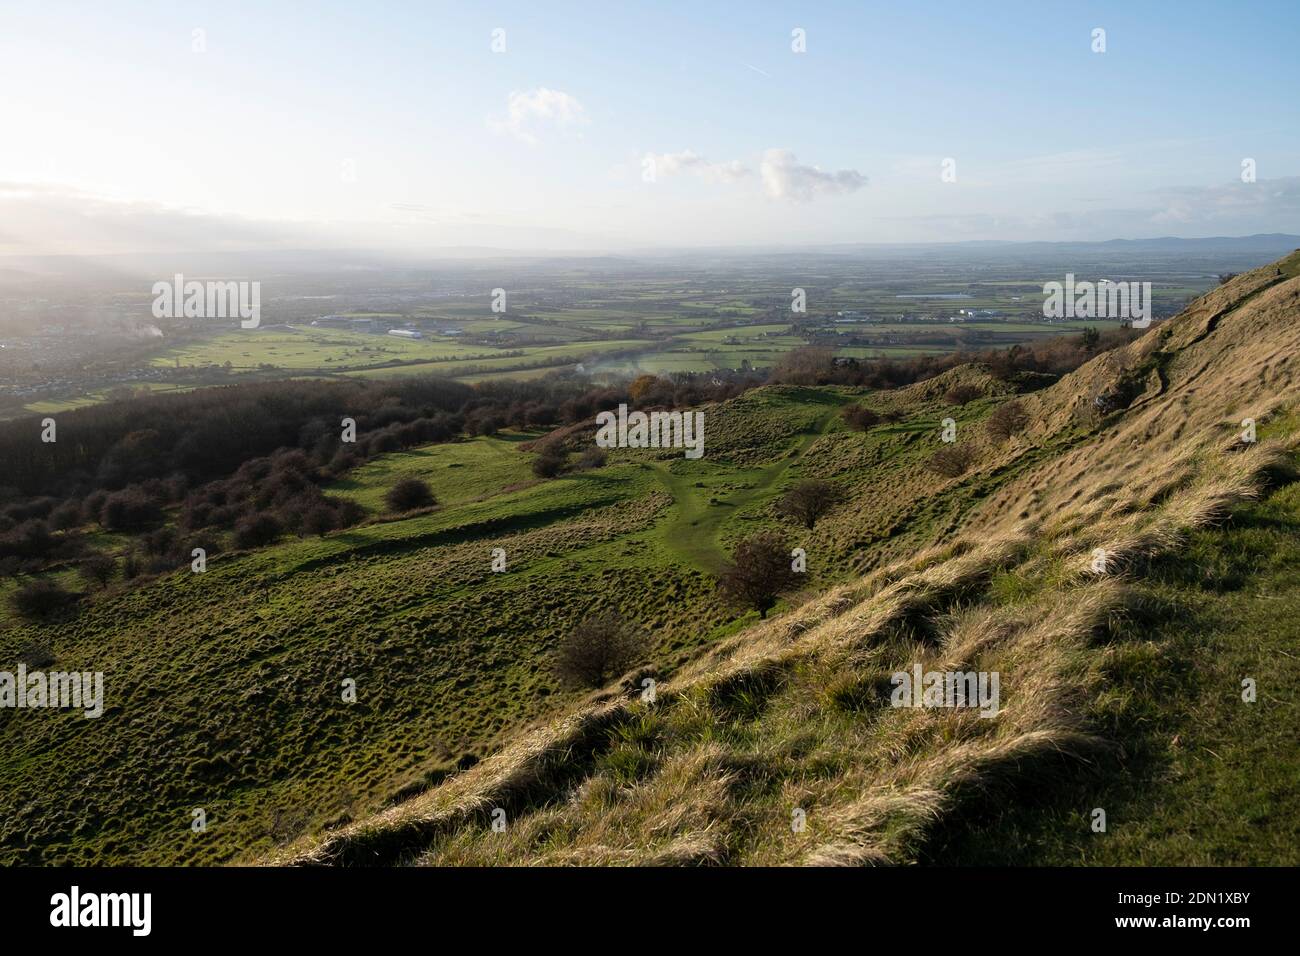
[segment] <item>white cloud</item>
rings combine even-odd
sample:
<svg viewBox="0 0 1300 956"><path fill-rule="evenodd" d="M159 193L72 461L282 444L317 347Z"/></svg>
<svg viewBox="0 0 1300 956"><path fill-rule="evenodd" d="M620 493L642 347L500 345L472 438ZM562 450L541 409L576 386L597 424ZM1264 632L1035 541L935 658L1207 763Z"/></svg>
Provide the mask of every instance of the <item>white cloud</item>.
<svg viewBox="0 0 1300 956"><path fill-rule="evenodd" d="M851 193L865 186L868 180L866 176L854 170L826 171L814 166L799 164L794 153L786 149L768 149L763 156L760 168L763 183L768 195L774 199L806 202L818 197Z"/></svg>
<svg viewBox="0 0 1300 956"><path fill-rule="evenodd" d="M649 163L657 178L685 174L697 175L711 182L733 183L752 174L751 170L738 160L717 163L711 162L690 150L685 150L675 153L653 154L647 153L643 159L643 169Z"/></svg>
<svg viewBox="0 0 1300 956"><path fill-rule="evenodd" d="M1192 224L1241 223L1256 222L1270 218L1293 223L1300 219L1300 177L1284 177L1252 183L1238 182L1214 186L1159 190L1154 193L1159 206L1149 217L1152 223Z"/></svg>
<svg viewBox="0 0 1300 956"><path fill-rule="evenodd" d="M511 135L529 144L538 143L538 133L545 127L568 127L585 123L587 118L582 104L574 97L562 91L541 87L522 92L512 92L508 95L506 114L503 118L489 118L489 126L496 132Z"/></svg>

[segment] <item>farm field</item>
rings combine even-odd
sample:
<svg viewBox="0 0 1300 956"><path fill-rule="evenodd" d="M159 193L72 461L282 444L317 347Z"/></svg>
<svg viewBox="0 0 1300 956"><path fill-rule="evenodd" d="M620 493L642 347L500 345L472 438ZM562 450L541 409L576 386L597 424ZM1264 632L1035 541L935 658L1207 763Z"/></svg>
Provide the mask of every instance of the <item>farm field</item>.
<svg viewBox="0 0 1300 956"><path fill-rule="evenodd" d="M61 401L56 400L30 403L24 407L26 411L33 414L52 414L97 404L111 400L108 388L78 397ZM154 393L180 392L189 390L192 386L167 383L155 383L149 382L132 386L133 389L138 389Z"/></svg>
<svg viewBox="0 0 1300 956"><path fill-rule="evenodd" d="M680 320L654 319L634 327L665 334L667 347L645 338L596 339L568 321L581 310L547 318L565 325L541 325L525 321L480 319L456 326L464 332L508 337L492 344L470 344L438 337L435 330L422 340L301 326L230 333L159 354L152 362L156 368L228 366L233 373L278 369L299 374L342 374L385 377L432 373L470 382L500 377L521 380L557 370L572 371L581 363L586 371L620 375L692 373L773 367L787 351L807 345L805 338L791 333L791 324L771 323L698 330L680 324ZM862 359L899 358L1023 342L1114 324L1105 322L1046 323L973 321L968 323L873 323L839 327L842 336L867 336L871 344L831 345L837 355ZM631 323L609 320L599 308L593 310L603 335L633 329ZM529 335L538 344L510 345L510 336ZM631 353L616 359L599 361L599 355L612 352ZM994 333L995 339L972 338L982 333ZM93 403L97 398L88 395L77 404ZM898 344L900 337L917 344Z"/></svg>
<svg viewBox="0 0 1300 956"><path fill-rule="evenodd" d="M165 351L152 361L156 367L223 365L229 362L233 370L249 370L264 365L295 371L361 368L394 361L441 360L483 355L493 350L466 346L452 341L424 339L410 340L384 334L370 334L295 325L292 329L264 328L227 333L175 350Z"/></svg>
<svg viewBox="0 0 1300 956"><path fill-rule="evenodd" d="M481 261L326 280L289 278L281 294L268 294L260 329L216 328L204 321L146 326L159 342L141 345L138 363L109 363L100 369L96 352L70 364L67 376L47 371L45 363L19 361L18 352L0 353L0 369L14 374L14 387L0 389L0 417L50 413L102 402L115 383L157 389L198 387L289 377L440 375L463 381L524 380L549 374L670 375L770 369L790 350L812 344L861 361L1004 348L1116 325L1116 320L1042 322L1043 284L1072 271L1084 276L1151 281L1155 316L1167 316L1216 281L1216 273L1242 257L1229 253L1172 266L1161 256L1121 261L1100 248L1067 253L1039 252L1032 257L819 255L739 256L623 260ZM413 341L384 334L391 327L417 328L424 337ZM494 312L493 288L509 290L506 312ZM806 294L806 312L792 313L792 288ZM376 332L353 329L352 322L374 321Z"/></svg>
<svg viewBox="0 0 1300 956"><path fill-rule="evenodd" d="M384 377L414 374L432 374L460 378L496 372L523 371L552 367L569 359L579 362L599 357L602 353L631 350L647 343L639 340L616 340L610 341L571 343L562 345L525 347L518 351L524 354L508 354L495 357L474 356L468 358L411 365L357 370L347 373L364 377Z"/></svg>

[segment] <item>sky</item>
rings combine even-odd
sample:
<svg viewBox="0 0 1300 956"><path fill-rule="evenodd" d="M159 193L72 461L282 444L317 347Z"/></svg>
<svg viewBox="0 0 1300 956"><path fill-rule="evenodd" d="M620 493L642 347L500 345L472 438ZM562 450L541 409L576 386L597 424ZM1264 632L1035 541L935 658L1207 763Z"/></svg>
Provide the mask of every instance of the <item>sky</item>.
<svg viewBox="0 0 1300 956"><path fill-rule="evenodd" d="M1078 240L1300 232L1300 2L1279 2L952 3L470 2L82 2L0 0L0 255L329 246L412 250L476 245L529 251L1004 240Z"/></svg>

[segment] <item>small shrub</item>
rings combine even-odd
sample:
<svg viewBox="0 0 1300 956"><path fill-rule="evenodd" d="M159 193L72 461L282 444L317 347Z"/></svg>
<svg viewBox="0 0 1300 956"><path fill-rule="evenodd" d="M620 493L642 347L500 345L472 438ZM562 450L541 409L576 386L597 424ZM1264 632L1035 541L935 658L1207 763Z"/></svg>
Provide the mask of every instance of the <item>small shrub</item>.
<svg viewBox="0 0 1300 956"><path fill-rule="evenodd" d="M80 503L73 501L68 501L61 504L52 511L49 520L51 526L58 530L67 530L80 526L83 521L83 513Z"/></svg>
<svg viewBox="0 0 1300 956"><path fill-rule="evenodd" d="M11 607L19 614L30 619L42 619L47 618L60 611L71 607L79 596L66 590L53 581L43 580L36 580L22 586L10 596Z"/></svg>
<svg viewBox="0 0 1300 956"><path fill-rule="evenodd" d="M103 505L99 516L100 524L106 529L112 531L134 531L152 527L161 521L163 514L158 502L137 489L127 489L108 496Z"/></svg>
<svg viewBox="0 0 1300 956"><path fill-rule="evenodd" d="M983 395L982 391L977 387L970 385L958 385L948 391L945 396L945 400L950 404L961 406L979 398Z"/></svg>
<svg viewBox="0 0 1300 956"><path fill-rule="evenodd" d="M236 524L234 532L234 541L237 548L244 549L259 547L269 544L276 540L282 532L282 525L272 514L261 512L245 517Z"/></svg>
<svg viewBox="0 0 1300 956"><path fill-rule="evenodd" d="M620 616L613 612L603 612L586 617L561 641L555 652L554 669L561 682L568 686L592 688L601 687L636 663L644 652L644 640L626 624Z"/></svg>
<svg viewBox="0 0 1300 956"><path fill-rule="evenodd" d="M385 503L391 512L402 512L434 505L438 502L427 483L416 478L405 478L400 480L391 487L385 496Z"/></svg>
<svg viewBox="0 0 1300 956"><path fill-rule="evenodd" d="M868 428L880 423L881 417L875 412L861 405L853 404L845 407L841 413L842 418L851 429L858 431L864 431Z"/></svg>
<svg viewBox="0 0 1300 956"><path fill-rule="evenodd" d="M945 478L957 478L966 472L974 461L974 455L969 446L953 444L944 447L935 452L928 461L927 468Z"/></svg>
<svg viewBox="0 0 1300 956"><path fill-rule="evenodd" d="M322 499L334 509L337 529L349 528L361 522L366 516L366 510L353 499L343 499L331 497L326 497Z"/></svg>
<svg viewBox="0 0 1300 956"><path fill-rule="evenodd" d="M534 474L541 478L553 478L559 475L564 469L567 462L567 455L559 449L553 448L545 448L533 462L532 467Z"/></svg>
<svg viewBox="0 0 1300 956"><path fill-rule="evenodd" d="M997 408L986 422L985 426L988 433L996 439L1003 441L1008 439L1013 435L1023 430L1028 423L1028 414L1020 401L1013 400Z"/></svg>
<svg viewBox="0 0 1300 956"><path fill-rule="evenodd" d="M336 521L335 512L325 504L318 504L307 511L302 517L299 531L304 535L322 536L336 529Z"/></svg>
<svg viewBox="0 0 1300 956"><path fill-rule="evenodd" d="M0 537L0 556L12 556L22 559L45 558L54 550L56 543L46 522L42 520L32 519L24 522Z"/></svg>

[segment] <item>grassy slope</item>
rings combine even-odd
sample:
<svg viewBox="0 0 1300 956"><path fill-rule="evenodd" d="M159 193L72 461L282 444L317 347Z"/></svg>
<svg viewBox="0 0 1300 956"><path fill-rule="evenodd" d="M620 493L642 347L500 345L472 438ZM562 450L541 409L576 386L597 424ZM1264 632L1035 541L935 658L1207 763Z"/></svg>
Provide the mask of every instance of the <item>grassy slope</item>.
<svg viewBox="0 0 1300 956"><path fill-rule="evenodd" d="M764 389L707 410L708 456L696 463L671 453L616 452L606 468L536 485L509 439L482 440L395 456L368 466L337 490L373 504L396 474L426 475L447 504L443 510L217 561L202 579L183 573L96 600L79 618L47 629L10 623L0 642L6 660L35 639L52 645L62 666L107 670L111 709L100 722L31 711L0 715L0 861L211 861L261 854L298 834L369 813L383 797L438 781L462 755L501 751L482 766L396 808L404 821L459 799L502 799L528 823L510 834L517 859L618 860L610 845L630 846L631 859L775 861L912 858L926 846L917 817L951 804L950 767L1001 768L1035 739L1059 746L1077 734L1074 703L1054 698L997 725L913 712L877 712L875 685L889 667L940 648L969 655L1050 688L1076 673L1096 624L1069 617L1078 607L1105 617L1120 599L1105 588L1059 596L1035 592L1006 649L982 649L980 609L996 610L1028 580L1061 563L1050 547L1087 548L1087 535L1128 529L1123 514L1154 512L1154 498L1126 500L1131 484L1102 481L1116 462L1153 469L1161 482L1192 480L1185 462L1134 459L1132 435L1163 412L1140 410L1097 432L1074 424L1061 411L1074 393L1033 398L1043 430L995 448L978 426L995 398L952 409L941 396L963 369L942 380L881 396L830 389ZM653 659L673 706L649 715L598 703L577 737L558 731L556 767L517 728L573 710L541 664L558 635L586 612L611 603L659 640ZM702 571L740 534L782 525L811 554L809 590L855 581L751 632L724 638L747 620L720 606ZM1049 539L1047 551L977 528L983 548L917 554L981 513L1010 520L1007 505L1075 516L1081 527ZM769 505L784 484L806 475L840 482L855 499L805 536L776 521ZM981 455L981 466L959 479L941 481L923 467L946 415ZM453 840L425 850L427 862L482 861L500 856L470 810ZM844 430L835 411L857 396L904 419L862 434ZM420 847L384 822L337 830L346 852L395 838L403 855ZM1075 461L1092 468L1090 506L1115 512L1085 520L1038 489L1079 498ZM1196 381L1200 332L1188 321L1184 357L1160 364L1167 374ZM820 809L806 838L784 841L792 801ZM566 817L551 801L568 795L574 773L591 796ZM503 771L537 781L538 789L493 791ZM488 550L501 545L511 557L507 575L490 575ZM213 824L201 838L189 832L190 809L205 807ZM1238 344L1243 384L1260 375L1250 349ZM341 678L357 679L361 703L340 704ZM1201 430L1220 412L1196 419L1186 397L1172 396ZM675 805L681 818L655 831L656 815ZM1276 305L1277 293L1262 286L1249 294ZM1059 627L1060 645L1042 644L1048 627ZM913 796L897 805L879 796L894 791ZM1231 394L1249 402L1250 389L1234 381Z"/></svg>
<svg viewBox="0 0 1300 956"><path fill-rule="evenodd" d="M433 865L512 863L858 863L964 859L950 844L989 793L1003 800L1023 784L1051 793L1079 779L1077 758L1097 759L1109 749L1098 735L1118 713L1131 720L1157 700L1149 687L1127 697L1123 671L1167 681L1185 662L1151 660L1132 640L1133 621L1149 628L1172 622L1180 610L1145 594L1162 586L1160 575L1137 570L1148 559L1159 569L1173 556L1203 548L1221 505L1252 495L1257 468L1271 469L1275 453L1267 450L1225 462L1183 487L1154 513L1093 523L1100 537L1076 542L1020 536L932 551L719 644L661 686L657 703L609 696L515 743L482 765L427 794L307 848L309 860L355 863L415 862ZM1003 676L1002 714L986 722L972 712L888 707L889 674L917 660L928 669L998 670ZM1259 816L1273 814L1275 826L1243 846L1248 860L1275 860L1287 853L1288 785L1244 778L1236 793L1209 790L1181 817L1166 818L1188 838L1217 817L1238 813L1247 792ZM1090 548L1103 540L1132 583L1086 571ZM499 806L510 821L505 833L494 832L488 814ZM1286 727L1273 712L1269 731L1283 744ZM806 813L807 827L791 830L793 809ZM1022 833L992 835L999 847ZM1099 799L1094 780L1086 805ZM1242 660L1260 664L1247 647Z"/></svg>
<svg viewBox="0 0 1300 956"><path fill-rule="evenodd" d="M1134 858L1146 851L1171 860L1285 861L1294 852L1292 668L1278 664L1295 644L1291 621L1260 605L1294 583L1293 485L1257 506L1249 503L1279 475L1295 442L1297 311L1296 257L1212 291L1175 321L1028 400L1031 426L1004 447L984 442L964 409L958 427L980 456L975 470L927 495L913 476L927 428L908 425L857 437L831 432L803 453L796 470L839 478L857 494L853 507L829 523L820 543L844 560L848 534L874 545L876 573L718 643L662 682L655 704L611 692L517 739L486 762L407 803L277 857L307 862L532 863L847 863L976 860L992 845L1020 861L1077 859L1082 840L1099 861ZM909 663L1002 673L1004 709L994 721L963 711L888 707L889 674ZM1026 789L1047 800L1042 817L1011 811L980 828L989 796L1027 806ZM1241 446L1234 434L1247 414L1276 432L1283 444ZM1111 836L1079 839L1083 813L1110 802ZM1101 786L1079 768L1113 766L1116 753L1127 755L1125 777ZM930 541L960 527L967 533L943 547L919 553L909 533L919 524ZM1237 702L1244 673L1263 674L1259 704ZM1120 412L1090 414L1093 395L1124 396ZM1163 755L1182 776L1165 775L1174 792L1149 786ZM499 834L488 823L493 807L504 808L510 825ZM737 423L733 460L744 465L744 423ZM1089 564L1098 546L1109 555L1104 575ZM927 385L898 396L925 405ZM807 813L807 827L790 828L794 809Z"/></svg>
<svg viewBox="0 0 1300 956"><path fill-rule="evenodd" d="M0 859L12 862L211 862L262 850L303 831L374 809L383 798L438 779L465 755L483 756L521 724L545 715L565 698L543 662L558 636L588 610L611 603L658 642L654 658L662 668L735 626L736 612L720 605L709 577L682 557L684 548L716 562L721 532L738 505L763 511L789 466L829 423L844 397L778 390L746 400L761 407L764 427L738 441L715 440L737 463L711 453L706 462L686 462L677 451L655 460L632 450L614 452L607 467L548 482L535 480L520 435L483 438L382 457L328 489L376 510L394 480L412 474L429 481L443 506L429 513L366 525L320 539L292 540L255 553L218 555L202 577L183 572L96 596L77 618L50 625L26 625L0 610L0 657L8 661L33 643L52 647L60 667L105 670L110 709L99 721L39 711L0 712ZM201 839L189 832L190 810L203 806L211 825ZM356 679L361 702L350 709L340 701L340 680ZM489 573L490 550L507 549L508 573ZM682 473L674 482L681 504L664 491L663 477ZM710 414L709 443L725 413ZM696 528L681 516L699 513L706 519Z"/></svg>
<svg viewBox="0 0 1300 956"><path fill-rule="evenodd" d="M1295 739L1300 713L1300 485L1290 485L1263 501L1238 507L1225 527L1195 532L1182 551L1153 565L1143 586L1143 599L1164 612L1121 628L1108 673L1113 685L1093 715L1125 746L1100 758L1094 768L1047 790L1031 786L974 808L937 835L925 857L938 864L1139 865L1300 865L1300 753ZM1095 806L1107 810L1107 832L1093 833L1089 817ZM1242 678L1254 677L1259 695L1252 705L1241 700Z"/></svg>

